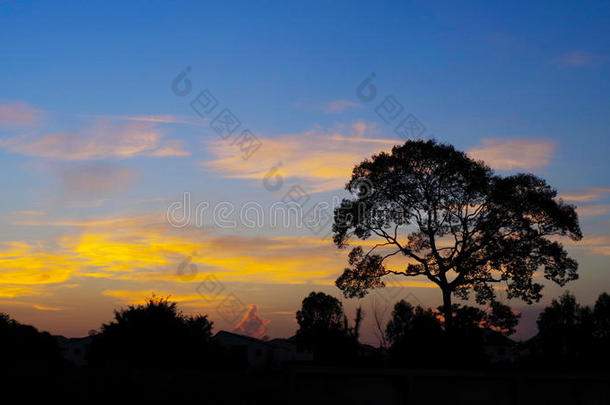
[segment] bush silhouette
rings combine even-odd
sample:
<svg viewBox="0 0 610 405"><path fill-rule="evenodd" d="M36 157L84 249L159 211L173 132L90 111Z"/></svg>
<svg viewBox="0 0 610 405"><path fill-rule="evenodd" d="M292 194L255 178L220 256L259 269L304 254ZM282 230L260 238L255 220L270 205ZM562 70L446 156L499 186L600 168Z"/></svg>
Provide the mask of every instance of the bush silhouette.
<svg viewBox="0 0 610 405"><path fill-rule="evenodd" d="M395 304L391 318L386 327L386 334L390 347L389 352L391 364L400 366L421 367L438 366L442 361L442 353L438 350L442 345L444 338L440 320L430 309L425 309L420 306L414 307L408 302L401 300ZM421 350L425 347L435 347L435 350Z"/></svg>
<svg viewBox="0 0 610 405"><path fill-rule="evenodd" d="M147 300L145 305L132 306L115 312L115 320L103 325L100 333L94 334L89 352L89 365L101 367L158 368L178 367L183 368L203 368L215 362L217 351L212 350L211 338L212 324L205 316L185 316L177 308L176 303L154 296Z"/></svg>
<svg viewBox="0 0 610 405"><path fill-rule="evenodd" d="M6 314L0 312L0 357L3 368L3 372L7 371L16 372L32 372L36 373L56 370L65 365L56 339L47 332L40 332L32 326L22 324L12 319Z"/></svg>
<svg viewBox="0 0 610 405"><path fill-rule="evenodd" d="M356 361L358 353L358 340L359 330L362 318L362 311L358 308L354 326L350 327L341 302L334 297L321 292L311 292L309 296L303 299L301 309L297 313L297 321L299 325L296 335L298 344L314 352L314 361L322 363L347 363Z"/></svg>

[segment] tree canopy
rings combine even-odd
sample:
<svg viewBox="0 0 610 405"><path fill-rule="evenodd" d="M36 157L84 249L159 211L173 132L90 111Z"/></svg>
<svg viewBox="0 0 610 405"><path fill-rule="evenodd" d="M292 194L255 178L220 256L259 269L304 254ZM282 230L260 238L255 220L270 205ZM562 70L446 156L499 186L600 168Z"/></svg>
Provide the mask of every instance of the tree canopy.
<svg viewBox="0 0 610 405"><path fill-rule="evenodd" d="M476 302L483 304L495 301L494 284L503 283L509 298L518 297L528 303L541 299L542 285L534 280L534 273L542 266L545 278L562 285L577 278L577 262L568 255L558 238L565 236L577 241L582 238L575 207L557 198L557 192L542 179L530 174L521 173L504 177L496 174L482 162L474 160L452 146L433 141L413 140L393 148L391 153L382 152L363 161L355 167L346 188L354 198L344 199L334 214L334 243L340 248L347 246L355 238L362 240L372 238L376 241L369 250L357 245L349 252L349 266L336 281L336 285L349 297L363 297L369 289L385 287L384 276L395 274L407 277L424 276L439 287L443 295L443 307L446 314L452 313L452 294L466 300L474 290ZM386 260L396 255L404 257L403 264L398 267L388 265ZM453 317L448 315L445 322L450 323Z"/></svg>
<svg viewBox="0 0 610 405"><path fill-rule="evenodd" d="M321 362L341 362L350 361L356 358L357 353L359 331L363 315L361 309L357 310L354 326L350 327L341 302L336 298L322 292L312 292L303 300L301 309L297 312L296 316L299 327L296 334L297 342L313 351L315 360Z"/></svg>
<svg viewBox="0 0 610 405"><path fill-rule="evenodd" d="M194 316L186 316L179 311L175 302L171 302L166 298L153 296L143 305L133 305L115 312L115 320L103 325L100 333L93 335L89 356L90 364L96 366L147 368L180 367L204 367L212 362L209 348L213 324L204 315Z"/></svg>

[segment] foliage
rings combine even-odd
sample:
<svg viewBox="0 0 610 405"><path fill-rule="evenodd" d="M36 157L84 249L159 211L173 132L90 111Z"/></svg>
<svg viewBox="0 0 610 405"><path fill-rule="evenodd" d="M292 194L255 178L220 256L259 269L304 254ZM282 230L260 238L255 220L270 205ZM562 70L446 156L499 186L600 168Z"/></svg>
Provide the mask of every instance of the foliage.
<svg viewBox="0 0 610 405"><path fill-rule="evenodd" d="M115 312L115 320L103 325L100 333L94 334L89 355L90 364L96 366L144 368L183 367L205 368L212 362L210 347L212 324L205 315L193 316L185 316L177 308L176 303L154 296L146 300L146 304L129 307Z"/></svg>
<svg viewBox="0 0 610 405"><path fill-rule="evenodd" d="M544 277L561 285L577 278L577 262L568 256L557 236L565 236L577 240L582 237L575 208L558 199L556 191L543 180L531 174L517 174L505 177L496 174L482 162L475 161L452 146L430 141L416 140L394 147L390 153L382 152L356 166L346 188L355 196L351 199L344 199L335 212L333 228L335 244L340 248L346 247L354 237L364 240L372 238L381 241L368 251L357 245L349 253L349 265L335 283L347 297L363 297L369 289L384 287L384 276L391 274L406 276L424 276L442 290L444 311L448 314L452 309L452 293L465 300L473 291L478 304L495 302L494 284L505 283L509 298L518 297L529 303L541 299L542 285L534 281L534 272L540 267L544 267ZM386 265L387 259L397 254L405 259L403 268L391 269ZM454 317L447 317L449 323Z"/></svg>
<svg viewBox="0 0 610 405"><path fill-rule="evenodd" d="M302 307L297 313L297 321L299 328L296 333L297 343L313 351L315 360L324 363L343 363L355 360L357 356L359 331L363 317L361 309L357 309L354 326L350 327L341 302L334 297L321 292L311 292L302 302Z"/></svg>
<svg viewBox="0 0 610 405"><path fill-rule="evenodd" d="M0 312L0 357L4 368L13 372L20 371L29 371L41 372L52 371L65 366L57 340L47 332L40 332L32 326L22 324L11 318L6 314Z"/></svg>

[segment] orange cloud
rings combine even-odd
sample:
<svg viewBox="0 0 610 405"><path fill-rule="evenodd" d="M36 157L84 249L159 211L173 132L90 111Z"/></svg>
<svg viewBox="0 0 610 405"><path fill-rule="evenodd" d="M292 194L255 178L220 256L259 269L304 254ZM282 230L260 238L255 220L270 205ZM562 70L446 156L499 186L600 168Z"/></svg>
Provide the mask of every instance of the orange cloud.
<svg viewBox="0 0 610 405"><path fill-rule="evenodd" d="M482 146L471 148L467 153L473 158L479 160L483 160L486 164L495 169L507 170L520 169L529 170L549 165L556 147L552 141L527 139L493 139L489 138L482 140Z"/></svg>
<svg viewBox="0 0 610 405"><path fill-rule="evenodd" d="M577 209L578 215L581 217L600 216L610 214L610 205L606 204L595 204L591 205L578 206Z"/></svg>
<svg viewBox="0 0 610 405"><path fill-rule="evenodd" d="M60 311L66 309L64 308L56 307L37 305L39 304L35 304L32 306L36 309L43 311Z"/></svg>
<svg viewBox="0 0 610 405"><path fill-rule="evenodd" d="M111 297L118 298L128 304L133 305L144 304L147 298L151 298L153 294L162 297L169 297L169 301L180 303L186 306L196 303L199 306L212 305L213 302L217 304L225 298L220 296L203 300L202 296L195 293L189 294L178 294L171 292L164 291L160 293L158 290L106 290L102 291L102 295Z"/></svg>
<svg viewBox="0 0 610 405"><path fill-rule="evenodd" d="M610 256L610 236L606 235L587 235L580 241L569 241L568 243L573 246L585 249L588 255L593 256Z"/></svg>
<svg viewBox="0 0 610 405"><path fill-rule="evenodd" d="M589 202L599 200L603 198L606 194L610 194L610 187L591 187L580 190L565 193L561 193L560 197L566 201L575 202Z"/></svg>
<svg viewBox="0 0 610 405"><path fill-rule="evenodd" d="M258 313L257 305L253 304L245 314L241 321L237 324L233 330L234 333L240 334L260 339L264 337L266 333L266 326L272 321L262 318Z"/></svg>
<svg viewBox="0 0 610 405"><path fill-rule="evenodd" d="M337 131L325 132L318 129L298 134L283 135L276 137L259 137L263 144L252 159L244 160L236 147L229 142L221 140L211 141L206 144L208 151L215 157L211 160L202 162L202 166L206 169L220 174L225 177L262 180L273 167L274 173L287 178L299 179L311 192L317 192L342 189L350 176L352 168L363 159L382 150L387 150L399 142L393 139L383 139L371 137L376 133L376 127L359 121L348 127L340 127Z"/></svg>

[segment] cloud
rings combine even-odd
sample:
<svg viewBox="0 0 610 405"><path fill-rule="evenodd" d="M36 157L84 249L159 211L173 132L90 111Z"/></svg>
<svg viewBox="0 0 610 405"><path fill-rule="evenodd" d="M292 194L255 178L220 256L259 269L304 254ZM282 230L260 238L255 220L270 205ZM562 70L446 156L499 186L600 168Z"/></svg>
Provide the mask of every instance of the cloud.
<svg viewBox="0 0 610 405"><path fill-rule="evenodd" d="M14 241L0 243L0 285L12 285L18 287L24 287L40 285L60 283L68 280L78 264L78 257L72 253L61 249L50 249L42 243L30 243Z"/></svg>
<svg viewBox="0 0 610 405"><path fill-rule="evenodd" d="M181 140L165 140L159 148L149 153L148 156L157 157L175 157L188 156L192 153L183 149L183 144Z"/></svg>
<svg viewBox="0 0 610 405"><path fill-rule="evenodd" d="M113 165L106 163L88 163L60 169L58 174L63 187L70 197L94 199L104 195L110 194L122 191L128 188L136 177L137 173L134 170Z"/></svg>
<svg viewBox="0 0 610 405"><path fill-rule="evenodd" d="M602 199L606 194L610 194L610 187L591 187L571 192L561 193L560 197L566 201L573 202L587 202L596 201Z"/></svg>
<svg viewBox="0 0 610 405"><path fill-rule="evenodd" d="M57 132L39 136L30 134L11 137L0 141L0 147L12 152L20 153L32 156L69 160L76 160L110 158L127 158L137 156L184 156L189 155L188 151L183 150L180 141L174 140L164 140L165 133L156 122L138 121L117 122L110 119L97 119L88 129L78 132Z"/></svg>
<svg viewBox="0 0 610 405"><path fill-rule="evenodd" d="M585 205L577 207L577 212L580 217L602 216L605 215L610 214L610 204L593 204L591 205Z"/></svg>
<svg viewBox="0 0 610 405"><path fill-rule="evenodd" d="M37 293L35 289L31 287L19 286L0 285L0 298L13 298L23 296L32 295L36 295Z"/></svg>
<svg viewBox="0 0 610 405"><path fill-rule="evenodd" d="M347 127L340 127L333 131L324 131L319 128L302 133L283 135L275 137L259 137L263 144L252 158L244 160L236 147L227 141L217 140L206 143L207 150L213 155L212 159L200 163L205 169L218 173L224 177L261 180L266 176L279 174L284 178L298 179L311 192L317 192L342 189L351 175L352 168L362 160L381 150L388 150L400 141L392 139L382 139L373 137L377 132L377 126L358 121Z"/></svg>
<svg viewBox="0 0 610 405"><path fill-rule="evenodd" d="M233 330L234 333L245 335L259 339L264 337L266 333L266 326L272 321L262 318L258 313L257 305L253 304L245 314L242 320L237 324Z"/></svg>
<svg viewBox="0 0 610 405"><path fill-rule="evenodd" d="M556 148L554 142L546 140L522 139L496 139L488 138L482 140L482 145L468 150L468 154L473 158L479 160L483 160L486 164L495 169L506 170L521 169L530 170L549 165L552 157Z"/></svg>
<svg viewBox="0 0 610 405"><path fill-rule="evenodd" d="M27 127L36 123L42 118L42 112L33 107L21 102L14 102L16 103L0 104L0 127L9 128Z"/></svg>
<svg viewBox="0 0 610 405"><path fill-rule="evenodd" d="M159 289L155 290L106 290L102 291L102 295L117 298L131 305L145 304L147 299L154 295L160 297L168 298L170 301L180 303L187 306L190 303L197 303L197 306L205 306L205 304L212 305L209 299L203 300L202 296L196 293L186 294L178 294L171 292L163 292L159 293ZM216 297L213 301L217 303L226 297Z"/></svg>
<svg viewBox="0 0 610 405"><path fill-rule="evenodd" d="M176 230L163 221L164 215L151 213L132 217L83 220L50 220L42 216L13 217L13 223L31 226L58 226L72 228L56 240L51 240L34 246L19 242L9 242L4 250L0 248L0 283L8 283L16 285L44 284L64 282L73 277L85 277L140 281L200 282L212 273L224 282L250 282L292 284L302 284L309 283L330 285L336 277L337 269L343 266L344 259L328 239L309 237L274 237L222 236L211 230L204 232L199 228ZM186 261L196 266L196 275L191 278L182 278L177 268Z"/></svg>
<svg viewBox="0 0 610 405"><path fill-rule="evenodd" d="M580 241L570 241L569 243L574 246L585 249L589 256L610 256L610 236L606 235L592 235L588 236L587 235Z"/></svg>
<svg viewBox="0 0 610 405"><path fill-rule="evenodd" d="M360 108L361 106L360 104L347 100L335 100L324 104L322 108L324 112L331 114L341 113L351 108Z"/></svg>
<svg viewBox="0 0 610 405"><path fill-rule="evenodd" d="M34 304L33 307L38 310L45 311L60 311L66 309L64 308L58 307L44 306L36 304Z"/></svg>
<svg viewBox="0 0 610 405"><path fill-rule="evenodd" d="M178 118L172 115L144 115L140 116L119 116L115 118L131 121L136 121L154 123L182 124L190 124L190 121L184 119Z"/></svg>

